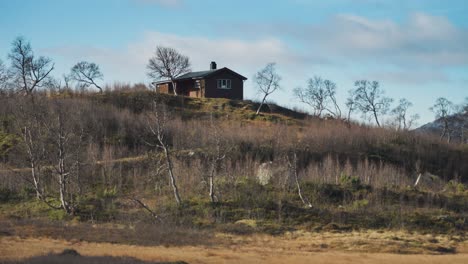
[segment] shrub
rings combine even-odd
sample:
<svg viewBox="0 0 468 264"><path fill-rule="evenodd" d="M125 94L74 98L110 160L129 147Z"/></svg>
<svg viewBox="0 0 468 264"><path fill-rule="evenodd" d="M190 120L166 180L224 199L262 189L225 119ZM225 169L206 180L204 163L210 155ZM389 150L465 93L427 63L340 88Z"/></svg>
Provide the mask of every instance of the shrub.
<svg viewBox="0 0 468 264"><path fill-rule="evenodd" d="M361 199L363 200L357 200L353 202L352 208L356 210L357 210L367 207L369 204L369 200L365 199Z"/></svg>
<svg viewBox="0 0 468 264"><path fill-rule="evenodd" d="M69 215L63 210L60 209L56 210L50 210L48 213L48 217L50 220L59 221L67 220L69 217Z"/></svg>
<svg viewBox="0 0 468 264"><path fill-rule="evenodd" d="M350 176L342 173L339 179L341 185L345 187L350 187L354 189L356 189L361 186L361 180L356 176Z"/></svg>
<svg viewBox="0 0 468 264"><path fill-rule="evenodd" d="M10 189L6 188L0 188L0 202L7 202L14 201L19 199L19 197L18 193Z"/></svg>

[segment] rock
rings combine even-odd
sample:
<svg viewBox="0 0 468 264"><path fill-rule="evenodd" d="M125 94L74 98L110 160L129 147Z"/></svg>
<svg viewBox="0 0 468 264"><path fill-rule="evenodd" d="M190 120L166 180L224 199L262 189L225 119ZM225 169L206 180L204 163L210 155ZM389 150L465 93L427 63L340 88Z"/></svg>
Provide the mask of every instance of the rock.
<svg viewBox="0 0 468 264"><path fill-rule="evenodd" d="M419 175L414 185L414 187L421 189L429 190L434 191L441 191L445 186L445 185L442 179L436 175L434 175L429 173L425 173Z"/></svg>
<svg viewBox="0 0 468 264"><path fill-rule="evenodd" d="M273 178L273 163L270 161L271 162L261 163L257 171L257 179L260 184L264 186L270 183L272 178Z"/></svg>

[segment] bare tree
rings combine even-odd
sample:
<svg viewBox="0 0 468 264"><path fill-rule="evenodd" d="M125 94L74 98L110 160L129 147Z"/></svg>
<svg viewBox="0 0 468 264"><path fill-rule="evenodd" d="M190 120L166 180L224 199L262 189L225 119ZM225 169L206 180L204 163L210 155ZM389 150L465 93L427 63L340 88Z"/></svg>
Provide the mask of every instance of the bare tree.
<svg viewBox="0 0 468 264"><path fill-rule="evenodd" d="M258 92L263 95L263 99L262 99L259 107L256 112L256 115L259 115L262 107L265 103L268 96L273 93L280 88L280 84L281 78L276 72L276 63L268 63L266 67L257 72L254 77L254 81L256 84Z"/></svg>
<svg viewBox="0 0 468 264"><path fill-rule="evenodd" d="M387 113L389 109L391 103L393 99L384 96L384 91L379 87L379 83L376 81L371 82L366 80L362 80L354 82L356 89L352 91L352 99L357 109L358 109L365 115L369 113L372 114L376 123L379 127L381 126L379 120L379 115L383 115Z"/></svg>
<svg viewBox="0 0 468 264"><path fill-rule="evenodd" d="M6 90L8 82L10 78L11 77L9 72L7 68L4 64L2 60L0 60L0 91L2 90Z"/></svg>
<svg viewBox="0 0 468 264"><path fill-rule="evenodd" d="M173 88L174 94L177 95L176 78L190 71L190 67L191 65L189 57L185 56L181 54L176 50L172 48L160 46L157 45L155 55L151 58L150 58L147 66L148 72L149 77L157 80L166 79L170 80Z"/></svg>
<svg viewBox="0 0 468 264"><path fill-rule="evenodd" d="M467 98L466 96L465 101L462 105L462 113L464 114L468 114L468 96Z"/></svg>
<svg viewBox="0 0 468 264"><path fill-rule="evenodd" d="M311 208L312 208L312 205L308 199L303 195L302 190L300 183L299 174L298 162L297 151L295 147L294 150L291 151L286 155L288 167L290 175L292 175L294 179L298 193L298 195L301 200L306 207Z"/></svg>
<svg viewBox="0 0 468 264"><path fill-rule="evenodd" d="M464 143L468 143L468 140L466 140L466 136L468 129L468 125L466 121L461 123L461 142ZM462 106L462 112L461 110L462 115L468 116L468 96L467 98L466 96L465 101Z"/></svg>
<svg viewBox="0 0 468 264"><path fill-rule="evenodd" d="M338 104L336 98L336 83L333 82L329 80L324 80L325 85L325 89L326 89L331 106L327 105L327 106L326 110L336 118L341 118L342 114L341 109Z"/></svg>
<svg viewBox="0 0 468 264"><path fill-rule="evenodd" d="M391 111L391 114L395 116L396 121L398 125L398 129L401 130L407 130L411 128L411 127L418 118L419 120L419 115L415 114L415 115L408 116L408 109L414 105L411 102L404 98L401 98L398 105Z"/></svg>
<svg viewBox="0 0 468 264"><path fill-rule="evenodd" d="M75 196L72 189L72 179L79 179L80 168L84 159L84 142L85 132L82 126L82 122L78 122L80 114L76 110L72 101L55 99L57 100L52 101L49 110L50 116L45 122L48 134L50 149L50 153L48 153L53 170L53 174L56 175L57 181L59 188L59 200L61 204L61 208L68 214L74 214L76 207L76 203Z"/></svg>
<svg viewBox="0 0 468 264"><path fill-rule="evenodd" d="M103 79L103 75L98 65L91 62L81 61L74 65L71 69L70 76L65 78L66 82L71 79L78 82L81 87L86 88L90 86L95 86L102 94L102 89L97 83L96 85L96 80Z"/></svg>
<svg viewBox="0 0 468 264"><path fill-rule="evenodd" d="M450 126L449 117L453 114L454 108L454 104L450 101L445 98L441 97L437 99L436 100L435 104L429 109L435 114L435 119L440 119L443 123L443 129L442 133L440 137L442 140L447 134L447 141L450 142L451 140Z"/></svg>
<svg viewBox="0 0 468 264"><path fill-rule="evenodd" d="M209 196L212 203L220 201L216 195L215 181L216 173L221 162L225 159L227 154L230 150L229 144L223 140L221 128L217 125L215 123L211 115L210 130L211 135L210 138L212 147L214 147L214 150L209 157L210 161L209 185Z"/></svg>
<svg viewBox="0 0 468 264"><path fill-rule="evenodd" d="M352 123L351 122L351 117L352 113L356 110L356 105L353 98L354 97L352 91L350 91L350 95L347 99L346 102L346 106L348 110L347 119L348 124Z"/></svg>
<svg viewBox="0 0 468 264"><path fill-rule="evenodd" d="M30 44L23 37L17 37L12 44L12 50L8 56L11 62L11 70L15 79L15 83L19 85L19 90L27 95L31 94L37 87L41 87L43 83L55 67L50 58L41 56L37 58L35 57Z"/></svg>
<svg viewBox="0 0 468 264"><path fill-rule="evenodd" d="M407 121L407 126L406 128L407 130L412 128L417 125L417 121L420 119L420 115L418 114L412 114L414 115L410 115L409 119Z"/></svg>
<svg viewBox="0 0 468 264"><path fill-rule="evenodd" d="M155 139L155 143L147 142L150 146L155 147L160 150L162 150L166 163L166 167L169 177L171 186L172 186L175 199L177 204L180 205L181 201L176 180L174 173L174 168L171 155L171 150L166 138L167 134L167 123L170 118L168 111L165 105L161 105L155 101L153 103L153 110L147 118L147 126L152 135Z"/></svg>
<svg viewBox="0 0 468 264"><path fill-rule="evenodd" d="M23 99L18 99L15 115L16 128L21 136L21 145L26 155L26 160L30 170L31 178L30 182L36 193L37 198L52 208L57 209L62 209L69 214L74 214L74 196L70 187L72 177L78 178L80 162L85 157L82 150L83 132L75 125L81 123L76 121L77 112L74 106L68 102L63 102L58 100L50 101L46 98L42 97L33 98L28 97ZM44 179L49 175L56 176L58 187L60 206L55 205L49 201L44 184Z"/></svg>
<svg viewBox="0 0 468 264"><path fill-rule="evenodd" d="M31 178L32 179L27 181L32 183L32 186L36 193L36 198L40 200L45 200L44 190L42 184L42 168L44 167L46 152L46 135L44 127L42 123L45 118L44 106L42 100L35 100L33 101L20 98L19 97L15 103L16 107L14 108L15 124L16 131L21 137L20 145L26 154L26 161L30 170Z"/></svg>
<svg viewBox="0 0 468 264"><path fill-rule="evenodd" d="M308 80L308 86L305 88L298 88L294 89L294 94L299 100L299 101L308 105L314 110L313 115L320 117L322 116L323 111L327 111L336 118L341 117L341 110L337 103L336 98L336 84L329 80L323 79L320 77L316 76Z"/></svg>

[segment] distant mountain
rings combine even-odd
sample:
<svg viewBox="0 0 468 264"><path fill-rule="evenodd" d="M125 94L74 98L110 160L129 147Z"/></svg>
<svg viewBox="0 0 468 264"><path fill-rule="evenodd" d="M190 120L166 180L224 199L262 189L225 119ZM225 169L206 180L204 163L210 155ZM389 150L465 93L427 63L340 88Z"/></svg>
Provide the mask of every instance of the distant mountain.
<svg viewBox="0 0 468 264"><path fill-rule="evenodd" d="M452 142L463 142L468 143L468 112L463 113L459 113L448 117L447 119L449 128L447 134L444 138L448 139L449 135ZM414 130L423 133L428 133L440 136L443 134L445 124L444 119L440 118L432 122L426 124Z"/></svg>

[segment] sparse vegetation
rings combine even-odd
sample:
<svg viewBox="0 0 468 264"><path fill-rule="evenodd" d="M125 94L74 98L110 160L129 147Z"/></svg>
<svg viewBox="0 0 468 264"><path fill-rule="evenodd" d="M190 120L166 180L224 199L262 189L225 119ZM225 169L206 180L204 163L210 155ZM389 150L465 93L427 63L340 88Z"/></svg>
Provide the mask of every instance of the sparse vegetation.
<svg viewBox="0 0 468 264"><path fill-rule="evenodd" d="M66 104L76 110L73 118L66 119L70 128L80 124L79 129L70 130L66 135L80 140L66 142L75 145L66 157L71 167L64 196L70 207L64 210L60 192L60 170L54 167L55 161L48 156L37 155L41 180L38 189L31 182L31 171L25 143L19 139L11 144L3 159L1 217L9 219L47 219L48 221L132 225L135 221L157 226L164 225L166 230L179 230L183 228L242 234L265 233L276 235L295 230L319 230L402 229L414 231L445 234L465 234L467 226L465 220L468 201L465 185L468 168L462 161L467 159L468 152L459 145L442 142L435 138L406 131L378 129L339 120L320 120L279 107L272 107L271 112L256 116L257 104L223 99L198 99L162 95L139 88L134 91L127 88L118 91L106 90L100 94L63 90L48 97L37 93L34 105L14 95L2 97L1 111L15 113L12 109L25 106L32 107L34 113L43 113L35 131L44 131L35 137L44 153L53 153L57 145L49 123L41 130L40 120L58 120L48 108ZM176 207L173 188L167 181L168 168L162 151L151 146L158 142L147 125L156 123L151 119L154 103L167 106L164 111L173 117L164 119L164 144L171 148L172 173L182 198ZM25 115L14 115L4 123L3 133L13 138L18 137L15 123L29 117ZM257 179L257 170L262 163L269 163L269 180L262 185ZM419 173L426 175L416 187L412 187ZM72 153L80 149L78 157Z"/></svg>
<svg viewBox="0 0 468 264"><path fill-rule="evenodd" d="M71 76L65 76L65 84L51 78L53 63L47 58L34 58L30 44L19 38L15 42L10 58L15 71L9 77L0 69L1 86L15 89L4 89L0 96L0 236L41 237L70 240L77 239L90 242L159 246L211 246L227 241L218 236L240 236L303 237L302 233L326 233L405 232L449 237L440 243L422 239L400 241L401 237L381 238L392 247L381 251L404 253L456 253L466 239L468 209L468 149L462 144L454 144L430 135L419 134L409 130L416 117L407 116L411 103L403 98L392 112L396 121L395 129L384 127L381 117L389 111L392 99L385 97L377 82L358 81L347 102L348 116L344 121L335 96L336 84L318 77L311 80L307 89L296 89L296 96L315 110L313 116L265 102L268 96L280 88L280 78L275 69L275 64L269 64L254 77L263 98L260 102L184 97L160 94L142 85L118 85L101 88L93 81L103 76L96 64L82 62L73 67ZM172 78L189 70L189 59L171 49L159 47L155 58L151 59L148 67L153 78ZM47 255L27 260L33 264L44 260L105 261L91 258ZM356 110L371 115L378 127L358 123L351 120L351 113ZM443 137L450 136L446 106L438 101L433 111L445 121ZM333 246L325 242L313 247L343 249L348 247L337 242ZM164 67L164 58L174 62L178 72ZM81 83L80 90L69 87L70 79ZM97 93L86 90L92 84L101 91ZM364 250L377 250L366 240ZM140 262L132 259L114 259L126 263ZM321 119L326 111L331 116Z"/></svg>

